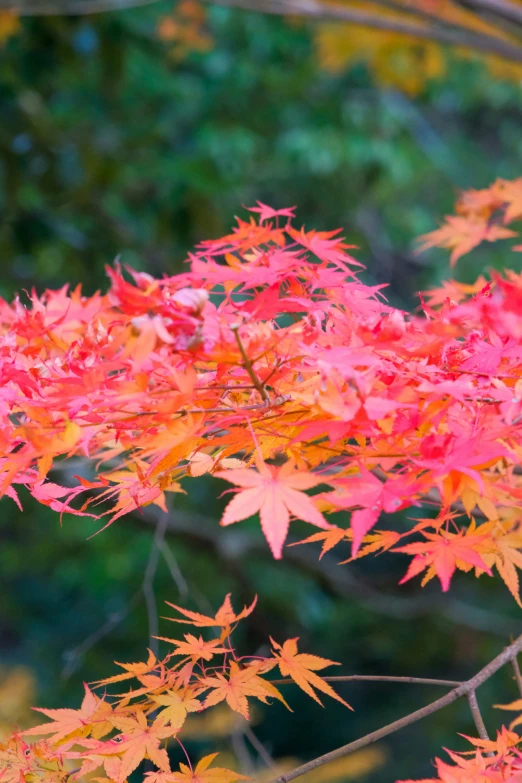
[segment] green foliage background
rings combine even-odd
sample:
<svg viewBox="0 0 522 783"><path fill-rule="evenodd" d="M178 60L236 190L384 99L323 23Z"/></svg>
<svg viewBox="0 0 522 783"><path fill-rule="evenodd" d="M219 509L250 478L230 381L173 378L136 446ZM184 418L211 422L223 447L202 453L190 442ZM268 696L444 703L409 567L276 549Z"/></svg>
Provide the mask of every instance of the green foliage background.
<svg viewBox="0 0 522 783"><path fill-rule="evenodd" d="M143 9L81 18L27 19L0 52L0 293L7 298L26 289L82 284L87 293L105 285L103 266L116 258L156 275L181 271L187 251L200 240L227 232L242 206L260 200L278 207L297 204L299 220L318 229L344 228L368 266L365 280L390 283L390 299L406 306L414 305L416 292L448 275L447 254L415 257L413 240L451 210L457 188L484 187L497 176L518 176L522 154L520 85L493 80L480 63L453 63L446 78L414 100L372 83L361 65L333 77L317 68L310 28L256 15L212 8L208 23L215 47L178 62L156 33L157 19L172 6L160 3ZM259 594L259 608L241 639L250 652L266 643L269 632L278 639L299 635L306 649L343 662L342 672L419 675L462 678L473 673L522 628L519 610L498 581L457 576L452 594L443 597L437 585L396 587L405 566L399 554L337 568L339 557L325 558L318 573L316 549L289 550L289 559L274 565L254 522L235 530L219 531L222 483L212 478L186 481L187 496L178 501L171 518L183 528L167 534L168 554L160 557L153 584L159 613L164 599L201 609L218 606L228 590L239 604ZM0 522L0 663L27 665L38 677L37 704L56 707L79 702L82 683L112 673L112 660L139 660L149 644L148 618L141 590L155 531L145 517L121 520L101 535L86 541L97 528L89 521L59 517L25 498L24 513L2 499ZM277 706L260 713L256 733L276 758L290 755L304 760L355 738L435 698L434 690L384 685L353 685L341 691L356 709L352 715L333 703L324 710L292 692L293 716ZM374 783L430 775L430 759L442 746L459 747L456 731L473 732L465 704L458 704L383 743L389 763L358 779ZM488 265L506 265L507 249L501 245L462 261L459 279L472 279ZM506 671L479 693L484 706L515 697ZM195 757L229 741L203 737L188 744ZM485 709L492 729L501 717ZM173 629L160 620L163 634Z"/></svg>

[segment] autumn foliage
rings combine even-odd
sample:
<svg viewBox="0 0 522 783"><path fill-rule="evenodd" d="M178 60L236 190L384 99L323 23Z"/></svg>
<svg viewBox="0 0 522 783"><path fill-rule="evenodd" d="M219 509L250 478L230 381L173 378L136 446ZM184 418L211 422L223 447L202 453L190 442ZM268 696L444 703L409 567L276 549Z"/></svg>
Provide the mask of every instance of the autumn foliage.
<svg viewBox="0 0 522 783"><path fill-rule="evenodd" d="M208 641L187 632L182 639L164 638L173 649L163 661L158 661L151 651L146 663L118 664L123 671L96 684L106 689L99 697L86 684L84 698L79 709L37 710L52 721L16 734L0 749L1 780L18 783L31 775L50 781L65 781L73 774L80 778L95 771L115 783L123 783L145 758L153 762L158 771L146 773L145 783L186 783L190 781L224 783L245 779L243 775L211 765L217 753L206 757L194 768L181 763L179 771L172 771L164 743L168 740L181 743L179 737L188 713L199 712L225 701L231 709L249 719L249 697L266 703L271 699L277 699L290 709L278 688L265 676L276 667L320 704L316 689L346 704L315 672L335 663L312 655L297 652L297 639L287 640L282 646L271 640L273 650L270 658L238 656L231 642L231 635L238 622L252 612L256 602L235 615L228 595L225 601L214 617L207 617L172 605L184 618L172 618L174 622L205 628L219 629L219 636ZM108 696L106 686L127 687L131 682L133 686L122 694ZM47 738L28 746L26 738L34 735Z"/></svg>
<svg viewBox="0 0 522 783"><path fill-rule="evenodd" d="M522 568L521 480L522 432L522 275L508 271L468 286L451 281L421 297L418 310L410 314L387 304L381 287L361 282L362 266L338 231L321 232L294 226L294 209L275 210L260 203L226 237L201 243L188 258L186 273L160 279L116 265L108 269L109 292L85 297L78 286L0 303L1 492L20 505L20 488L60 514L84 515L91 534L152 503L167 511L167 493L182 493L187 482L208 473L220 480L215 489L232 493L220 522L226 526L256 516L275 559L282 557L291 520L300 520L320 529L298 543L320 543L324 553L344 540L352 543L352 559L388 551L408 556L402 583L422 574L422 585L435 576L446 591L456 570L478 577L498 573L520 606L518 569ZM216 632L211 639L188 632L182 639L164 639L174 648L162 662L151 654L145 663L119 665L124 671L99 683L100 695L88 688L80 710L40 710L52 722L14 735L0 750L0 780L13 783L29 780L61 781L103 768L104 780L123 783L144 758L157 768L146 775L149 783L238 780L243 776L212 766L213 757L172 772L165 744L179 741L186 714L224 702L248 719L248 699L288 701L267 675L276 668L318 702L322 693L347 704L317 672L334 662L298 651L296 639L272 643L269 657L240 657L230 641L234 627L255 608L253 604L235 615L229 596L213 618L177 606L174 621ZM425 247L439 244L452 249L454 261L481 241L514 236L505 226L522 217L522 179L461 195L456 216L422 240ZM472 757L452 753L451 764L438 762L440 781L518 780L522 772L517 735L505 729L496 742L476 741ZM76 475L73 483L60 477L73 456ZM131 690L109 696L112 686L130 681ZM339 512L350 512L350 526L337 526ZM47 738L28 746L28 736L44 734Z"/></svg>

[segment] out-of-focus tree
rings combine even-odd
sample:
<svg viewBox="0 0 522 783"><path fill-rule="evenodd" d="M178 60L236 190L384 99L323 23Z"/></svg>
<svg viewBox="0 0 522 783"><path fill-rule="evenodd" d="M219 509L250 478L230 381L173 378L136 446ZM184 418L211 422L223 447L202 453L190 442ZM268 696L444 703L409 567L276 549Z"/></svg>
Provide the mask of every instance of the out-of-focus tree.
<svg viewBox="0 0 522 783"><path fill-rule="evenodd" d="M408 93L417 93L426 80L441 75L446 71L447 63L442 47L450 44L460 57L481 56L493 73L518 80L522 77L522 3L518 0L202 0L182 0L160 27L162 37L179 42L181 52L191 48L198 50L209 48L210 40L203 28L203 3L234 7L245 10L280 15L292 20L309 20L317 24L316 41L319 60L324 67L336 70L350 62L366 61L381 83L399 86ZM79 15L128 8L132 6L150 4L152 0L8 0L10 9L16 14L30 15L61 14Z"/></svg>

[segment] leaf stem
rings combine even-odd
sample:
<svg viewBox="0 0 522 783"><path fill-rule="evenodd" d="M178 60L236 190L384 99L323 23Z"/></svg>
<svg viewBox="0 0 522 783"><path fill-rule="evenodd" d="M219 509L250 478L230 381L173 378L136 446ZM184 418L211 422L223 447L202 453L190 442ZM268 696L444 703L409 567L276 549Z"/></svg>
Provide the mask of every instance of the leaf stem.
<svg viewBox="0 0 522 783"><path fill-rule="evenodd" d="M270 399L268 394L262 382L257 375L255 371L251 360L247 354L239 333L239 325L234 325L230 327L234 333L239 350L243 361L242 365L251 379L254 386L259 393L264 402L269 403Z"/></svg>

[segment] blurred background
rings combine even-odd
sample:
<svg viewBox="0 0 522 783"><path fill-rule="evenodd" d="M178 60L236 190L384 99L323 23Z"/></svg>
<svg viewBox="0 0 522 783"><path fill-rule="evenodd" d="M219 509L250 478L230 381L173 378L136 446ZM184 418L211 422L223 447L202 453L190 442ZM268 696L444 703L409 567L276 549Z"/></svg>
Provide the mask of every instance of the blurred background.
<svg viewBox="0 0 522 783"><path fill-rule="evenodd" d="M450 273L446 251L416 256L414 240L451 211L458 189L485 187L495 178L520 176L522 156L521 68L495 69L478 58L459 58L447 51L421 66L377 46L370 34L347 47L307 23L212 6L205 14L195 0L183 0L117 12L75 17L57 16L18 19L0 11L0 295L7 298L26 289L81 285L88 294L106 285L103 267L116 259L157 276L181 271L188 250L198 241L226 233L243 207L259 200L278 208L298 205L298 221L322 231L342 227L367 267L365 282L388 282L390 300L403 307L415 307L416 292L436 284ZM221 482L211 477L185 483L188 494L176 502L166 530L158 532L157 519L144 514L126 517L92 540L82 518L64 518L24 497L24 513L4 498L0 513L0 735L11 725L36 723L29 706L77 706L82 684L114 673L113 661L141 660L167 600L205 613L218 607L229 590L237 607L259 595L259 605L236 640L246 653L261 649L268 639L300 636L303 649L342 662L342 673L411 675L460 679L473 674L522 630L521 613L500 581L456 576L452 593L442 596L437 585L396 587L406 565L398 555L337 567L347 551L320 560L315 546L291 548L282 563L273 563L256 524L219 530ZM219 708L189 722L187 747L194 758L220 748L223 762L268 782L279 771L361 736L442 695L433 687L351 684L339 689L356 709L352 714L333 702L324 709L293 691L288 696L294 715L277 706L256 709L251 730ZM456 732L473 733L466 704L459 703L316 775L313 783L356 780L377 783L431 775L431 758L444 746L464 747ZM503 718L488 705L516 698L510 671L504 671L481 689L479 696L491 731ZM471 281L489 266L507 263L503 244L499 243L462 260L457 278ZM160 633L173 636L170 623L159 619ZM295 524L297 538L310 531Z"/></svg>

